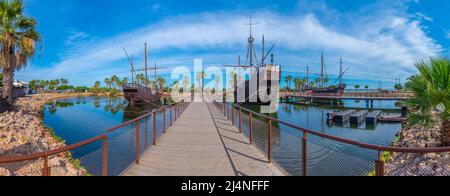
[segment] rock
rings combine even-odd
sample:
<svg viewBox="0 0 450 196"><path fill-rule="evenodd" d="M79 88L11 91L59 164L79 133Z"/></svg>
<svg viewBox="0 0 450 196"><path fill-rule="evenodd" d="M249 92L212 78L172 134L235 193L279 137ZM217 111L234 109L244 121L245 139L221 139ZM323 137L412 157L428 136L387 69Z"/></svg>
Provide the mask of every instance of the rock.
<svg viewBox="0 0 450 196"><path fill-rule="evenodd" d="M8 156L14 156L27 155L59 148L65 146L65 144L57 141L47 132L42 123L42 106L46 104L49 100L76 96L76 94L67 94L49 93L47 94L41 94L20 98L16 100L13 106L13 110L2 113L0 113L0 157L7 150ZM36 160L30 162L18 164L19 166L12 171L0 167L0 175L35 175L28 172L38 170L42 167L42 162ZM77 173L83 173L83 171L77 171L70 163L68 159L64 157L61 157L53 163L67 167L62 169L57 175L77 175Z"/></svg>
<svg viewBox="0 0 450 196"><path fill-rule="evenodd" d="M438 145L436 141L432 141L425 146L428 148L434 148L438 147Z"/></svg>
<svg viewBox="0 0 450 196"><path fill-rule="evenodd" d="M0 167L0 176L11 176L12 175L10 171L5 168Z"/></svg>

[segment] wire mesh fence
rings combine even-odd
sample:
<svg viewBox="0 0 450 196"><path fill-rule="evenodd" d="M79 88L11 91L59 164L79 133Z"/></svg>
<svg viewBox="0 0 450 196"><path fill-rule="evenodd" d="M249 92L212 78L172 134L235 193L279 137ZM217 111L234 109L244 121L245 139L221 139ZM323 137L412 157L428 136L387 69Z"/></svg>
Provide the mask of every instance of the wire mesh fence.
<svg viewBox="0 0 450 196"><path fill-rule="evenodd" d="M250 142L260 149L263 153L267 155L268 161L273 160L291 175L326 176L372 176L376 175L399 176L446 176L450 175L450 167L446 166L445 159L430 159L430 157L449 157L448 152L450 149L434 149L442 153L413 154L412 152L422 149L407 149L401 160L412 160L408 163L395 161L395 157L402 156L397 153L391 153L391 151L405 150L389 147L375 146L335 137L317 132L303 129L289 124L272 117L252 112L251 110L230 104L215 103L216 105L233 123L237 128L241 128L244 135L249 137ZM419 161L413 157L423 157L424 155L426 160ZM230 115L229 111L233 111Z"/></svg>

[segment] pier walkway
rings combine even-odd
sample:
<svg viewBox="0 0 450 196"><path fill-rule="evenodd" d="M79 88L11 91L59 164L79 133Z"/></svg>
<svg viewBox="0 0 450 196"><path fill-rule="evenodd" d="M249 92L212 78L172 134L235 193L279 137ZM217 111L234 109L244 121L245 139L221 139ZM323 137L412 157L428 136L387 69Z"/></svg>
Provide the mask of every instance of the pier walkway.
<svg viewBox="0 0 450 196"><path fill-rule="evenodd" d="M281 176L287 174L274 164L267 162L267 158L254 146L248 144L248 139L233 126L214 105L203 102L204 103L191 103L186 110L174 124L173 126L168 129L166 134L161 137L157 145L152 147L141 157L139 165L135 164L124 173L125 176Z"/></svg>

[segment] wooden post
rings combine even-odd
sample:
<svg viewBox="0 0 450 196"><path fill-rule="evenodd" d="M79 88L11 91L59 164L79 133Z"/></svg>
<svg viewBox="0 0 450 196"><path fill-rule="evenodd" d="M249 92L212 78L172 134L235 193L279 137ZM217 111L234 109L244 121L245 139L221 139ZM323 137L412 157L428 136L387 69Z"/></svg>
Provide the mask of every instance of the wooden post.
<svg viewBox="0 0 450 196"><path fill-rule="evenodd" d="M139 118L136 122L136 164L138 164L139 166L140 154L140 121Z"/></svg>
<svg viewBox="0 0 450 196"><path fill-rule="evenodd" d="M272 152L271 154L272 148L272 121L270 118L268 125L269 123L269 127L268 142L268 162L271 163L272 163Z"/></svg>
<svg viewBox="0 0 450 196"><path fill-rule="evenodd" d="M107 176L108 174L108 137L109 136L105 135L103 143L103 158L102 156L103 162L103 176Z"/></svg>

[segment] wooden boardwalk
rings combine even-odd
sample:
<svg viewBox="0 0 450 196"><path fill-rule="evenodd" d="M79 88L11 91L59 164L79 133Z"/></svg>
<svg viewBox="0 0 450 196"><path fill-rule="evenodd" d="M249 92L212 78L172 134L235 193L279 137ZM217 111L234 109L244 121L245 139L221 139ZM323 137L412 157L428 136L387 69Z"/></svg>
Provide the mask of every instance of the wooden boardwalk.
<svg viewBox="0 0 450 196"><path fill-rule="evenodd" d="M214 105L203 103L191 103L182 115L159 141L157 145L150 148L141 158L139 165L134 165L123 175L130 176L276 176L287 175L284 171L275 165L267 163L267 158L253 146L248 144L248 139L242 134L227 120Z"/></svg>

